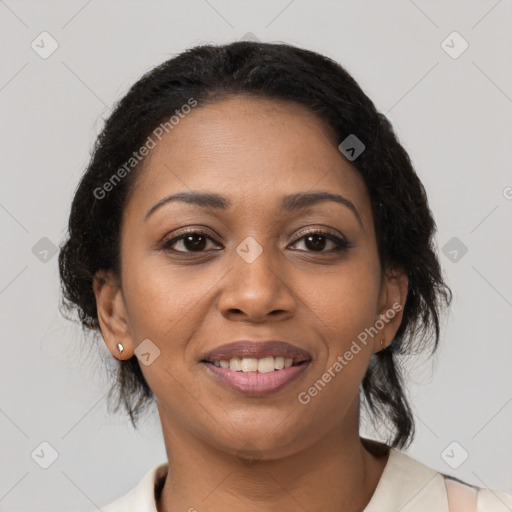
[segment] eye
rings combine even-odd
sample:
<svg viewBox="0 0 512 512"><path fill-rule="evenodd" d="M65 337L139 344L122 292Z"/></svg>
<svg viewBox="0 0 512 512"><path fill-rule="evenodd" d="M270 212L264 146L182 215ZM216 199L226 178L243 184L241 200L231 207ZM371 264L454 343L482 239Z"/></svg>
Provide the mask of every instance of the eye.
<svg viewBox="0 0 512 512"><path fill-rule="evenodd" d="M208 241L218 243L209 233L203 230L191 230L182 233L170 239L164 241L161 247L163 250L181 253L199 253L204 252L208 245ZM320 230L314 230L302 235L300 238L296 238L292 245L294 245L303 240L306 247L306 252L315 252L324 253L335 252L350 248L351 246L346 240L326 231ZM329 243L333 246L330 250L324 250ZM177 246L181 243L181 248L186 250L177 249L172 247Z"/></svg>
<svg viewBox="0 0 512 512"><path fill-rule="evenodd" d="M295 244L304 239L304 244L307 248L309 252L317 252L324 253L341 251L350 247L350 245L346 240L326 231L320 230L313 231L310 231L305 234L301 233L303 235L292 243ZM330 250L324 251L325 246L329 242L335 246Z"/></svg>
<svg viewBox="0 0 512 512"><path fill-rule="evenodd" d="M216 241L205 231L199 230L192 230L181 234L163 242L161 249L169 251L188 253L186 252L203 252L209 241L214 242ZM181 244L181 247L185 247L186 250L177 250L171 247L179 244Z"/></svg>

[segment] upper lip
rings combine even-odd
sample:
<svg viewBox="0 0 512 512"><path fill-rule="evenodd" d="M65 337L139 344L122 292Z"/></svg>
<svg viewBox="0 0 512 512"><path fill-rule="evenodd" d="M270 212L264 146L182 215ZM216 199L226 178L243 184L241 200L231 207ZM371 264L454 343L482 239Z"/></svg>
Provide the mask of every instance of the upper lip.
<svg viewBox="0 0 512 512"><path fill-rule="evenodd" d="M232 358L255 358L259 359L272 356L280 356L293 359L294 364L311 360L311 355L306 350L286 342L277 340L258 341L254 340L239 340L221 346L205 354L201 358L202 361L212 362L224 360L228 361Z"/></svg>

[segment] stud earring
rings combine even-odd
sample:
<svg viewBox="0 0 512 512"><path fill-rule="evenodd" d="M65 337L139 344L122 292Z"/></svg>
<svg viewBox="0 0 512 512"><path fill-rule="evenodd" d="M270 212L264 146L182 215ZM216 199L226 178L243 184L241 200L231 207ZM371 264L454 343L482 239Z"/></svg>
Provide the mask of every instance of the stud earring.
<svg viewBox="0 0 512 512"><path fill-rule="evenodd" d="M122 344L118 343L117 347L120 355L121 353L122 355L122 353L124 350L124 348Z"/></svg>
<svg viewBox="0 0 512 512"><path fill-rule="evenodd" d="M383 337L380 341L381 349L385 348L384 347L384 341Z"/></svg>

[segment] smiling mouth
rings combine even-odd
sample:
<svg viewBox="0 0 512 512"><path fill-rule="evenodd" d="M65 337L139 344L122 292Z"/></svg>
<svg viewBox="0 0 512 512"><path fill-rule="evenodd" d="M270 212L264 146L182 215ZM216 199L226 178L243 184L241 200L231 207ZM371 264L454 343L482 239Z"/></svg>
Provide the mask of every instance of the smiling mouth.
<svg viewBox="0 0 512 512"><path fill-rule="evenodd" d="M237 393L251 397L264 397L278 392L302 376L311 363L311 359L304 359L295 361L291 358L266 356L262 358L235 358L211 361L203 360L201 362L209 375L213 377L219 382Z"/></svg>
<svg viewBox="0 0 512 512"><path fill-rule="evenodd" d="M233 371L247 373L268 373L285 369L294 366L298 366L307 363L308 360L301 359L286 358L282 356L270 356L262 358L239 358L235 357L228 360L203 361L201 362L205 363Z"/></svg>
<svg viewBox="0 0 512 512"><path fill-rule="evenodd" d="M208 377L237 393L250 397L263 397L277 393L298 379L303 378L305 373L312 362L312 356L305 348L280 340L238 340L220 346L204 354L198 359L205 370Z"/></svg>

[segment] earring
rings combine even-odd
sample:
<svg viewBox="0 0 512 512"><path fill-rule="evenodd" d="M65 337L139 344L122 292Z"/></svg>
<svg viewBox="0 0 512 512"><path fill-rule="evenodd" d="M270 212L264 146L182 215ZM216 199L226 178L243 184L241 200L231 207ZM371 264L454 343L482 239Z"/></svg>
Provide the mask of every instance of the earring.
<svg viewBox="0 0 512 512"><path fill-rule="evenodd" d="M384 347L384 341L383 337L380 341L381 349L385 348Z"/></svg>
<svg viewBox="0 0 512 512"><path fill-rule="evenodd" d="M122 353L124 349L123 345L119 343L118 343L117 347L120 354L122 354Z"/></svg>

